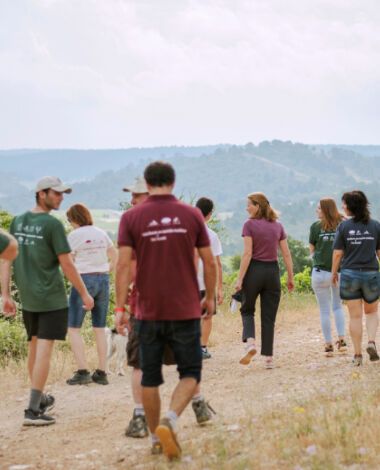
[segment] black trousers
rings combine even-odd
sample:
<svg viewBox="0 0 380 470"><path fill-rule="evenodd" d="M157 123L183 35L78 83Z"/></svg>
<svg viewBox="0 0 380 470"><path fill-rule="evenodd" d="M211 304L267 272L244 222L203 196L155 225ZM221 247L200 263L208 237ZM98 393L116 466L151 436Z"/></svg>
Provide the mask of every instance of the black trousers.
<svg viewBox="0 0 380 470"><path fill-rule="evenodd" d="M265 356L273 356L273 351L274 333L275 321L279 305L281 294L281 289L279 267L277 262L267 262L252 260L251 261L243 281L242 292L242 302L241 311L243 327L243 331L242 338L244 343L250 337L256 338L255 321L254 315L257 297L260 296L261 321L261 354Z"/></svg>

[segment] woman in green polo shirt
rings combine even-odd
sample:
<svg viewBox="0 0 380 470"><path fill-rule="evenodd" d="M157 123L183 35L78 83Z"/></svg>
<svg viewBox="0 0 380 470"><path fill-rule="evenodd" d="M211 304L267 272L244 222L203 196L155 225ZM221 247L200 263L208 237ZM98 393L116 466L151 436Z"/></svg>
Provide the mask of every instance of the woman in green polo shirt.
<svg viewBox="0 0 380 470"><path fill-rule="evenodd" d="M330 198L322 198L318 203L316 211L319 220L312 224L310 228L309 244L310 250L313 260L312 283L312 287L319 303L321 325L325 341L325 352L327 356L332 356L334 351L332 339L330 313L332 309L334 315L335 323L339 338L336 345L338 351L343 352L347 350L347 346L345 340L345 321L344 312L339 293L339 287L332 286L331 276L333 244L337 228L343 219L343 217L338 211L335 201Z"/></svg>

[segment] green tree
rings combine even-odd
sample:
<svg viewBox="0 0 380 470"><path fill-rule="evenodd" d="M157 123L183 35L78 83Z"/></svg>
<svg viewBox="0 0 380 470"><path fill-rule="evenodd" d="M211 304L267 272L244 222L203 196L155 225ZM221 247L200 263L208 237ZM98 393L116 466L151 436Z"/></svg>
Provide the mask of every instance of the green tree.
<svg viewBox="0 0 380 470"><path fill-rule="evenodd" d="M289 236L288 241L289 248L292 256L294 273L299 273L304 271L307 266L311 268L312 264L308 248L302 241L296 240ZM282 274L286 271L284 262L281 256L279 262L281 274Z"/></svg>
<svg viewBox="0 0 380 470"><path fill-rule="evenodd" d="M13 216L8 212L4 210L0 210L0 228L9 231L10 225L13 218Z"/></svg>

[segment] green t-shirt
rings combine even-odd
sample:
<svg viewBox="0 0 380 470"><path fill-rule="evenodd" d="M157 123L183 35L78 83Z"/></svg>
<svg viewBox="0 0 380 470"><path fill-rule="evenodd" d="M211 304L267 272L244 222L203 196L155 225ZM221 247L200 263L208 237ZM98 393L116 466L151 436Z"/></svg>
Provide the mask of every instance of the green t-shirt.
<svg viewBox="0 0 380 470"><path fill-rule="evenodd" d="M325 271L331 271L332 267L332 261L333 243L335 238L336 230L330 231L326 231L322 229L321 221L316 221L318 222L313 223L310 228L309 243L315 246L315 249L313 257L313 267L317 267Z"/></svg>
<svg viewBox="0 0 380 470"><path fill-rule="evenodd" d="M9 236L8 238L5 234L4 234L0 232L0 253L2 253L8 246L10 242Z"/></svg>
<svg viewBox="0 0 380 470"><path fill-rule="evenodd" d="M19 244L19 254L14 263L15 282L19 290L23 309L33 312L43 312L61 309L68 306L67 297L64 285L63 276L60 270L58 255L71 252L63 225L59 220L47 213L39 213L27 212L14 218L11 224L10 231L15 237Z"/></svg>

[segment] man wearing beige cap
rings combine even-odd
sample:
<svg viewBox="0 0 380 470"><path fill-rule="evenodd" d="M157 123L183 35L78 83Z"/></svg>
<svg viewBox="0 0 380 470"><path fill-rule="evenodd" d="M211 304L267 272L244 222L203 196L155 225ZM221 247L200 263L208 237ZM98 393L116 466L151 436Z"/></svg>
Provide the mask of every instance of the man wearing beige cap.
<svg viewBox="0 0 380 470"><path fill-rule="evenodd" d="M139 343L137 335L134 329L135 319L136 298L137 294L134 282L136 269L136 258L134 253L131 265L133 283L128 298L128 304L130 316L129 320L130 330L128 337L127 350L127 358L128 366L132 367L131 384L134 403L134 409L132 417L125 432L126 437L141 438L148 436L148 431L144 408L142 402L142 388L141 384L142 372L140 367L139 348ZM142 203L148 199L149 195L145 180L141 177L137 177L132 184L123 188L123 191L131 193L131 206L133 207Z"/></svg>
<svg viewBox="0 0 380 470"><path fill-rule="evenodd" d="M60 267L67 278L79 292L86 310L92 310L93 301L71 259L69 246L63 225L58 219L50 215L50 211L59 209L64 193L71 193L71 188L56 177L46 176L38 182L35 189L36 205L32 210L15 217L11 223L10 232L19 243L19 254L13 264L15 280L21 299L23 319L29 343L28 367L31 384L30 398L28 407L25 411L23 425L28 426L40 426L53 424L56 420L45 412L54 406L54 396L43 393L48 375L54 340L64 340L67 332L68 302ZM3 308L5 314L11 316L16 314L16 306L10 294L11 261L5 261L2 278Z"/></svg>

